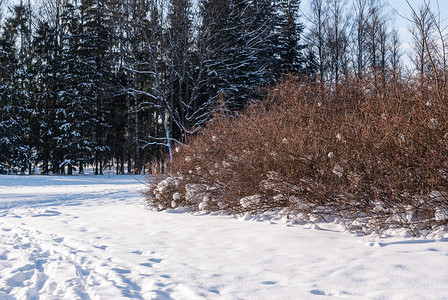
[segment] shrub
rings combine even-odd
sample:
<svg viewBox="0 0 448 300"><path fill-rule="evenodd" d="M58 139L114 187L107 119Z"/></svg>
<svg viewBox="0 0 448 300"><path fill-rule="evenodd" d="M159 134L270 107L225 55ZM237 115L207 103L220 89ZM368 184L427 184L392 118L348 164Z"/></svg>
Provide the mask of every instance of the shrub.
<svg viewBox="0 0 448 300"><path fill-rule="evenodd" d="M335 89L325 88L313 83L301 83L291 78L286 78L269 91L267 98L250 106L238 115L217 116L198 134L190 139L186 146L178 146L173 161L168 165L170 173L153 181L147 195L150 204L161 209L183 206L209 211L225 210L235 213L259 213L271 210L280 210L306 221L339 217L348 228L366 233L397 227L410 229L417 236L438 228L445 228L448 224L448 115L447 104L436 97L430 88L423 88L411 80L378 84L373 78L366 77L362 80L350 79Z"/></svg>

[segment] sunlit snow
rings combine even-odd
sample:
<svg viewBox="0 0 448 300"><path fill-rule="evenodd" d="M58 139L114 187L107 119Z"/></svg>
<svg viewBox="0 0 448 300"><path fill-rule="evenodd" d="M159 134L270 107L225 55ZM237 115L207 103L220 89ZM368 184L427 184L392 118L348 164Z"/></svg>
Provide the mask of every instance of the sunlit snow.
<svg viewBox="0 0 448 300"><path fill-rule="evenodd" d="M138 192L145 187L134 176L0 176L0 299L271 299L322 299L326 296L335 299L446 299L448 292L448 239L415 239L405 236L364 237L348 234L339 224L295 225L284 219L259 220L248 214L240 217L182 213L179 209L166 212L149 211L145 206L145 198Z"/></svg>

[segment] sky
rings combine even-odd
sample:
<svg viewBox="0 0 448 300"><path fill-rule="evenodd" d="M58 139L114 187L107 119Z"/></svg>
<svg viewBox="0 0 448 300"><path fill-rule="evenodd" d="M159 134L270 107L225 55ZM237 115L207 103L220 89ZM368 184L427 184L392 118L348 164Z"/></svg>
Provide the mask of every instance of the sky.
<svg viewBox="0 0 448 300"><path fill-rule="evenodd" d="M410 32L409 34L410 22L405 18L409 18L413 13L406 0L384 0L385 4L385 10L391 11L391 18L390 20L392 28L396 27L399 32L400 38L402 43L401 48L404 53L402 57L405 64L410 64L409 56L412 52L410 47L411 37ZM440 8L440 15L443 25L448 26L448 0L431 0L430 5L433 11L438 11L437 6ZM302 14L306 14L309 13L310 0L302 0L301 5ZM422 0L408 0L410 5L416 9L423 5L424 1ZM353 0L346 0L349 5ZM305 18L301 17L304 21Z"/></svg>
<svg viewBox="0 0 448 300"><path fill-rule="evenodd" d="M405 20L412 15L412 11L408 4L407 4L406 0L389 0L389 7L396 11L394 14L395 16L394 24L399 31L403 44L402 47L404 51L410 52L411 48L409 44L411 39L411 36L409 32L410 24L409 20ZM448 0L431 0L431 7L434 12L440 11L440 17L442 22L446 27L448 16ZM418 9L425 2L422 0L408 0L414 9Z"/></svg>

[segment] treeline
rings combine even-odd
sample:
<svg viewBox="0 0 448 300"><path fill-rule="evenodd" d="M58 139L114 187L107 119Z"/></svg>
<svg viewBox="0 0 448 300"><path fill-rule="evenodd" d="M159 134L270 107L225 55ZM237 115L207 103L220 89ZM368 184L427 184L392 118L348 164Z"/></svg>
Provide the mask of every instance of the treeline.
<svg viewBox="0 0 448 300"><path fill-rule="evenodd" d="M360 78L373 74L379 78L375 82L399 81L402 76L400 44L397 31L391 28L390 17L382 0L354 0L348 5L343 0L312 0L310 15L300 16L300 0L45 0L40 4L27 1L2 9L0 40L0 173L34 173L36 166L45 174L81 173L86 166L94 166L95 174L100 174L105 167L114 166L118 174L143 172L148 163L172 156L174 143L182 142L211 116L222 100L228 110L241 110L250 100L262 96L264 87L274 84L283 74L292 73L334 89L353 76ZM435 48L430 39L440 26L435 15L424 5L412 18L414 25L415 67L422 74L437 63L430 54Z"/></svg>
<svg viewBox="0 0 448 300"><path fill-rule="evenodd" d="M187 0L65 0L61 1L47 1L36 7L29 2L11 6L2 26L0 42L0 172L33 172L38 165L44 174L72 174L75 168L81 173L86 165L94 165L95 174L101 173L106 164L115 164L117 173L140 173L147 163L170 153L174 141L183 141L186 134L207 119L219 95L223 95L229 109L239 109L259 92L255 89L274 82L281 72L306 72L307 65L302 55L300 37L303 27L298 21L299 1L202 0L198 2Z"/></svg>
<svg viewBox="0 0 448 300"><path fill-rule="evenodd" d="M308 58L312 58L315 69L316 79L321 85L321 91L325 87L331 87L333 92L346 82L355 79L360 80L374 76L375 89L384 89L386 83L392 81L396 84L401 84L407 80L413 80L418 77L418 84L422 91L432 84L442 91L446 76L447 54L446 25L437 2L427 0L423 0L419 6L413 7L410 3L406 2L412 12L409 16L397 15L386 0L310 0L310 11L306 18L309 27L304 38L307 48ZM406 19L411 38L406 44L406 49L400 40L399 31L394 25L394 17Z"/></svg>

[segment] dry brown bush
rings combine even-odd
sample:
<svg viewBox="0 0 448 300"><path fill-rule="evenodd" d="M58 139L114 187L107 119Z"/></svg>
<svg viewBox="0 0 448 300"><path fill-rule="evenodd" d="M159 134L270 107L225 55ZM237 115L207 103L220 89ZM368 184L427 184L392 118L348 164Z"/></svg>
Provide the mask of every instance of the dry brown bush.
<svg viewBox="0 0 448 300"><path fill-rule="evenodd" d="M270 91L266 99L251 106L237 116L218 116L184 146L178 146L178 151L169 165L170 173L154 181L147 194L149 203L163 209L180 206L188 206L210 211L224 210L236 213L258 213L270 210L286 208L290 213L308 221L339 216L348 227L365 233L397 227L410 229L417 236L438 228L446 228L448 221L448 105L437 97L430 87L423 88L411 80L377 84L373 79L366 76L363 80L349 79L335 90L321 90L322 86L309 83L301 83L291 78L286 78Z"/></svg>

